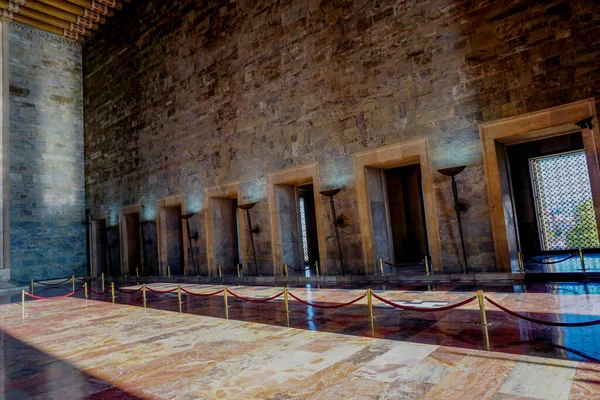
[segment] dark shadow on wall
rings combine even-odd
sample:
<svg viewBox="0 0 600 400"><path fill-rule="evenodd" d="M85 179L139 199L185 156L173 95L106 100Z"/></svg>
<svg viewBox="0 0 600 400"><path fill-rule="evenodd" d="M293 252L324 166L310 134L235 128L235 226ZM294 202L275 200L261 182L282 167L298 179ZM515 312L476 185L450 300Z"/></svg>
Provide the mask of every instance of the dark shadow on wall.
<svg viewBox="0 0 600 400"><path fill-rule="evenodd" d="M36 279L86 274L86 236L84 174L82 95L80 91L81 77L80 46L23 27L17 23L9 26L9 42L10 122L9 131L10 161L10 255L11 279L21 282Z"/></svg>

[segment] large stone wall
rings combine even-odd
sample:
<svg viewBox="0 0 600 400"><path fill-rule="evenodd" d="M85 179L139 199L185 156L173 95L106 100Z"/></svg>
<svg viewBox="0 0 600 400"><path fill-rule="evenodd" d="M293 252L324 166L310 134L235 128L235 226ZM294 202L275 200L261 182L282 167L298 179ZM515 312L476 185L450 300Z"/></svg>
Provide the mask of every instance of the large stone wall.
<svg viewBox="0 0 600 400"><path fill-rule="evenodd" d="M470 206L464 216L469 261L475 270L496 270L478 123L600 95L600 9L595 1L478 1L431 0L381 1L370 0L340 1L234 1L151 0L130 2L103 30L84 46L85 125L87 206L95 212L107 212L114 225L120 206L141 202L146 218L155 218L155 200L170 195L184 193L189 211L200 211L191 222L201 233L195 254L206 263L202 189L239 180L244 194L240 202L261 201L253 210L253 220L262 227L257 239L260 262L270 272L271 250L266 192L266 175L286 168L319 162L322 189L345 186L335 202L347 224L340 230L345 257L352 271L363 272L352 154L357 152L424 137L428 138L433 170L464 164L468 167L458 178L460 194ZM459 270L457 255L460 250L449 179L436 174L435 183L445 271ZM334 273L337 269L337 255L329 216L326 212L327 252Z"/></svg>
<svg viewBox="0 0 600 400"><path fill-rule="evenodd" d="M24 282L32 278L37 279L85 274L86 268L86 250L83 127L81 49L79 45L39 31L13 23L10 27L9 49L10 115L10 251L11 279Z"/></svg>

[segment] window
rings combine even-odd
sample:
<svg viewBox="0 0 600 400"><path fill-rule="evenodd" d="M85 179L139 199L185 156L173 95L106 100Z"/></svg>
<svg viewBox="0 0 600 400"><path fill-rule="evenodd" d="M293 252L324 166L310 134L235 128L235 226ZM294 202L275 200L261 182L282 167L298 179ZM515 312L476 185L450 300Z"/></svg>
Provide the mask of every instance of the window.
<svg viewBox="0 0 600 400"><path fill-rule="evenodd" d="M530 168L542 251L565 250L596 247L600 246L586 158L583 150L530 159Z"/></svg>
<svg viewBox="0 0 600 400"><path fill-rule="evenodd" d="M304 262L306 263L310 263L308 240L307 228L306 213L306 205L304 197L299 197L300 224L301 229L302 241L303 254Z"/></svg>

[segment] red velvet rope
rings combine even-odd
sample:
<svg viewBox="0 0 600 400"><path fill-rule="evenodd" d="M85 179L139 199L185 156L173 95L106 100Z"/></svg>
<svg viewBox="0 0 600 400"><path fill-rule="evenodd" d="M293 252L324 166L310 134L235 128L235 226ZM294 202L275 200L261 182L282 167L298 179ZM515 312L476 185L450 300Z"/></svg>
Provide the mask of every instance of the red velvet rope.
<svg viewBox="0 0 600 400"><path fill-rule="evenodd" d="M211 293L196 293L188 291L182 287L181 290L182 291L190 295L201 297L204 297L216 295L222 293L223 291L222 289Z"/></svg>
<svg viewBox="0 0 600 400"><path fill-rule="evenodd" d="M388 300L373 293L372 292L372 296L378 300L394 307L408 311L429 312L444 311L460 307L473 301L478 297L474 296L458 303L441 307L435 308L424 308L400 305Z"/></svg>
<svg viewBox="0 0 600 400"><path fill-rule="evenodd" d="M327 309L339 308L351 305L366 297L366 294L360 296L353 300L346 303L331 305L321 305L302 300L293 294L288 292L289 296L290 296L301 303L306 305L311 306L316 308Z"/></svg>
<svg viewBox="0 0 600 400"><path fill-rule="evenodd" d="M580 327L591 326L600 324L600 320L588 321L586 322L568 323L545 321L526 316L513 311L506 308L497 303L486 296L485 299L493 305L503 311L518 318L526 320L530 322L536 323L544 325L562 327Z"/></svg>
<svg viewBox="0 0 600 400"><path fill-rule="evenodd" d="M31 298L32 298L44 301L59 299L61 299L73 296L78 290L69 293L65 295L52 297L42 297L25 292L25 295Z"/></svg>
<svg viewBox="0 0 600 400"><path fill-rule="evenodd" d="M220 267L222 272L236 272L237 274L237 270L238 271L236 267L235 267L231 269L227 269L222 266Z"/></svg>
<svg viewBox="0 0 600 400"><path fill-rule="evenodd" d="M267 298L261 299L257 299L249 298L238 295L231 291L227 288L227 292L232 295L232 296L241 300L256 303L265 303L281 296L285 293L281 292L276 295Z"/></svg>
<svg viewBox="0 0 600 400"><path fill-rule="evenodd" d="M176 288L175 288L167 290L159 290L148 287L146 287L147 290L151 292L162 294L171 293L176 291L178 289Z"/></svg>
<svg viewBox="0 0 600 400"><path fill-rule="evenodd" d="M131 290L119 288L115 287L115 290L126 294L134 294L141 291L142 289L142 287L139 288L134 290L133 289Z"/></svg>

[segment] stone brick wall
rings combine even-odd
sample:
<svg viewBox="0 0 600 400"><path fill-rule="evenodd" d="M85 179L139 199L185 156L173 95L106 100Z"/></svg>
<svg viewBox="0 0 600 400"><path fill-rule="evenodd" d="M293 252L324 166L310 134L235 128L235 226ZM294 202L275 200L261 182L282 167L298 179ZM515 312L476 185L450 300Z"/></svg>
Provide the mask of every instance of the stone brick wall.
<svg viewBox="0 0 600 400"><path fill-rule="evenodd" d="M270 240L266 200L266 174L318 161L323 189L344 186L335 203L347 223L340 231L346 260L354 272L362 272L360 240L352 155L356 152L424 137L428 138L433 169L467 164L467 169L458 178L460 195L470 205L464 217L470 264L477 270L496 270L478 127L479 123L600 95L600 8L595 0L501 1L418 0L392 1L357 0L226 1L152 0L130 2L83 50L87 206L95 211L106 211L115 218L120 206L141 202L152 219L155 199L184 192L191 211L201 211L203 188L240 180L244 194L240 202L263 201L252 211L262 229L257 238L261 263L271 263ZM458 270L459 243L449 179L436 174L435 181L445 271ZM338 265L329 212L325 213L328 255L336 270ZM206 261L203 227L196 255ZM193 220L202 227L202 211Z"/></svg>
<svg viewBox="0 0 600 400"><path fill-rule="evenodd" d="M86 250L83 129L81 46L15 23L10 26L9 52L10 112L10 240L11 278L21 282L52 277L61 277L86 273Z"/></svg>

